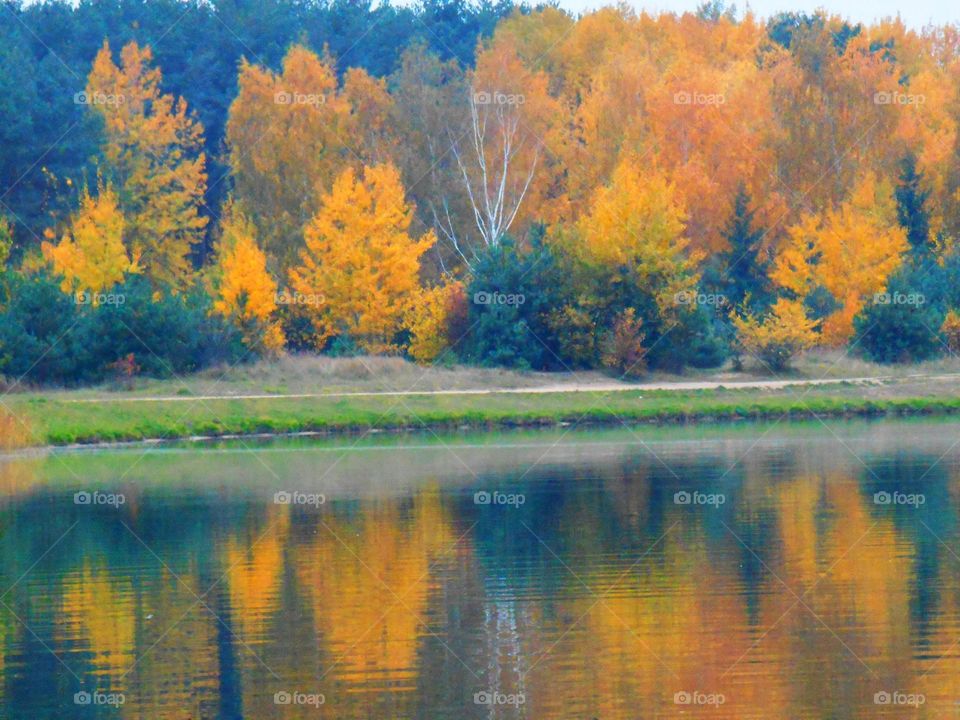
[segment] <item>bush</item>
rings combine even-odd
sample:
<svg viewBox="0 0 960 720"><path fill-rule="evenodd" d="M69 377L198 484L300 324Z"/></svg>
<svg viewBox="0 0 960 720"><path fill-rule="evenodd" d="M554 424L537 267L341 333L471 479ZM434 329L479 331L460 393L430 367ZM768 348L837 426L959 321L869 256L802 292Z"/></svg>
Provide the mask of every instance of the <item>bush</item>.
<svg viewBox="0 0 960 720"><path fill-rule="evenodd" d="M950 310L947 314L941 326L941 333L948 348L954 355L960 354L960 315L954 310Z"/></svg>
<svg viewBox="0 0 960 720"><path fill-rule="evenodd" d="M0 313L0 372L37 383L72 384L101 381L112 374L117 362L131 358L147 375L162 376L191 372L216 363L234 363L246 355L239 333L221 318L210 315L210 299L205 293L197 291L182 295L156 295L146 279L135 277L106 292L104 301L93 305L61 292L58 280L44 273L12 276L9 296Z"/></svg>
<svg viewBox="0 0 960 720"><path fill-rule="evenodd" d="M799 352L812 346L817 341L816 322L808 318L801 303L780 298L773 306L769 314L761 321L751 314L741 317L737 316L732 319L737 332L737 340L743 351L759 360L764 365L775 372L787 367L791 359Z"/></svg>
<svg viewBox="0 0 960 720"><path fill-rule="evenodd" d="M617 317L605 344L603 359L604 366L614 371L622 377L638 377L646 371L645 352L643 345L645 337L642 319L638 318L633 308L628 308Z"/></svg>
<svg viewBox="0 0 960 720"><path fill-rule="evenodd" d="M451 326L456 323L457 317L465 306L465 295L462 283L455 281L449 284L422 291L412 303L403 322L409 332L408 353L416 362L429 363L435 360L455 342L457 338L451 338Z"/></svg>
<svg viewBox="0 0 960 720"><path fill-rule="evenodd" d="M945 288L941 287L943 269L935 266L917 267L909 265L891 278L886 292L878 295L864 307L854 320L855 344L868 359L884 364L917 362L939 355L943 347L938 334L946 313L941 309Z"/></svg>
<svg viewBox="0 0 960 720"><path fill-rule="evenodd" d="M86 365L85 348L77 342L76 326L80 320L79 309L74 298L61 292L58 280L42 273L26 275L7 273L4 284L8 291L0 313L0 372L14 379L40 383L60 383L82 377Z"/></svg>
<svg viewBox="0 0 960 720"><path fill-rule="evenodd" d="M216 363L232 363L255 354L244 347L240 333L229 322L218 315L211 315L212 302L209 296L199 290L179 295L156 293L145 278L133 277L110 292L123 302L101 305L93 310L77 330L87 352L90 369L86 376L99 380L106 376L108 365L132 353L145 374L160 377L188 373Z"/></svg>
<svg viewBox="0 0 960 720"><path fill-rule="evenodd" d="M553 252L538 236L533 239L529 252L521 253L510 239L504 239L500 245L487 251L474 266L472 278L467 289L469 335L463 343L462 353L465 359L484 365L501 365L524 369L563 369L568 362L559 351L549 319L550 312L566 303L559 265Z"/></svg>

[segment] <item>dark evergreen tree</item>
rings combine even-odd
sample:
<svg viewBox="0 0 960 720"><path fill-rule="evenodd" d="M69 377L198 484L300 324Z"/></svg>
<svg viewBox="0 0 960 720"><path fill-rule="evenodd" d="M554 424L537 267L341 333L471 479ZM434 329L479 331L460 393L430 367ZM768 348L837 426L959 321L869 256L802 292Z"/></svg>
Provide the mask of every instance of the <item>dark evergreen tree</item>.
<svg viewBox="0 0 960 720"><path fill-rule="evenodd" d="M762 247L762 241L765 234L763 230L754 226L754 212L750 206L750 198L745 188L741 186L735 198L734 208L723 234L730 248L718 255L716 263L705 276L705 285L711 290L725 295L729 308L738 308L745 305L752 311L763 311L772 303L772 295L767 274L771 260Z"/></svg>
<svg viewBox="0 0 960 720"><path fill-rule="evenodd" d="M926 205L930 192L923 188L923 177L917 167L916 157L910 153L902 160L899 182L895 192L899 224L906 230L913 258L923 258L929 255L933 249L930 234L930 217Z"/></svg>

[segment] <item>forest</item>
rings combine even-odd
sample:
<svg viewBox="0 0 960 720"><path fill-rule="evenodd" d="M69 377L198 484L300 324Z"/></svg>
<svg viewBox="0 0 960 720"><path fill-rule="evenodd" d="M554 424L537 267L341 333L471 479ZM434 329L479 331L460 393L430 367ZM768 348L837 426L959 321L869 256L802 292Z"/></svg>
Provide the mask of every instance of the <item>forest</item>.
<svg viewBox="0 0 960 720"><path fill-rule="evenodd" d="M881 363L908 363L960 352L960 26L909 28L895 19L864 26L822 13L759 18L714 0L693 13L640 14L622 5L574 16L555 7L431 0L412 6L347 2L116 0L109 2L46 0L31 4L5 3L0 20L0 377L35 384L73 385L138 374L162 376L297 352L400 355L426 365L459 363L543 370L604 369L617 376L746 364L776 373L810 347L839 348Z"/></svg>

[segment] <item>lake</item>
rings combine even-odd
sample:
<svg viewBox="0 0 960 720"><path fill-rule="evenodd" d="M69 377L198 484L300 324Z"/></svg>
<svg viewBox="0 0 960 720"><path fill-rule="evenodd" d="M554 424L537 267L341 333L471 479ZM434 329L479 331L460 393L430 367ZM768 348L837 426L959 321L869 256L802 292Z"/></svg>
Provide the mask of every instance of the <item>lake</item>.
<svg viewBox="0 0 960 720"><path fill-rule="evenodd" d="M395 436L176 444L21 455L0 460L0 718L425 718L795 718L960 717L960 423L944 421L815 423Z"/></svg>

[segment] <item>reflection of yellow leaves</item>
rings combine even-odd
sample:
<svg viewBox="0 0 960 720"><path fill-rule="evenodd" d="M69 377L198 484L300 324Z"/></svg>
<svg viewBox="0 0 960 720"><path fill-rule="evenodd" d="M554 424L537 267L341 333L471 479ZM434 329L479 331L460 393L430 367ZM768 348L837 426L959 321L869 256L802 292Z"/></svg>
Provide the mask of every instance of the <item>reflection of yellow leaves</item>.
<svg viewBox="0 0 960 720"><path fill-rule="evenodd" d="M454 540L447 517L436 494L431 492L418 495L407 518L395 504L367 508L356 526L329 521L330 531L322 527L316 539L297 553L297 575L313 607L315 624L324 635L334 658L340 658L337 672L349 680L368 680L372 676L392 687L415 688L417 672L418 626L426 616L431 564L439 554L450 550Z"/></svg>
<svg viewBox="0 0 960 720"><path fill-rule="evenodd" d="M92 567L86 562L81 570L70 573L64 577L61 607L66 637L70 642L86 644L92 656L90 662L94 673L107 679L112 687L118 687L122 682L122 675L134 662L135 614L133 590L130 581L113 579L107 570Z"/></svg>
<svg viewBox="0 0 960 720"><path fill-rule="evenodd" d="M274 505L272 516L266 521L273 524L268 533L251 545L245 538L239 541L231 538L227 543L224 555L227 571L226 581L230 592L231 606L235 620L240 627L239 637L245 642L254 642L265 635L268 622L276 610L279 600L279 587L283 564L283 548L287 538L289 525L288 506Z"/></svg>

